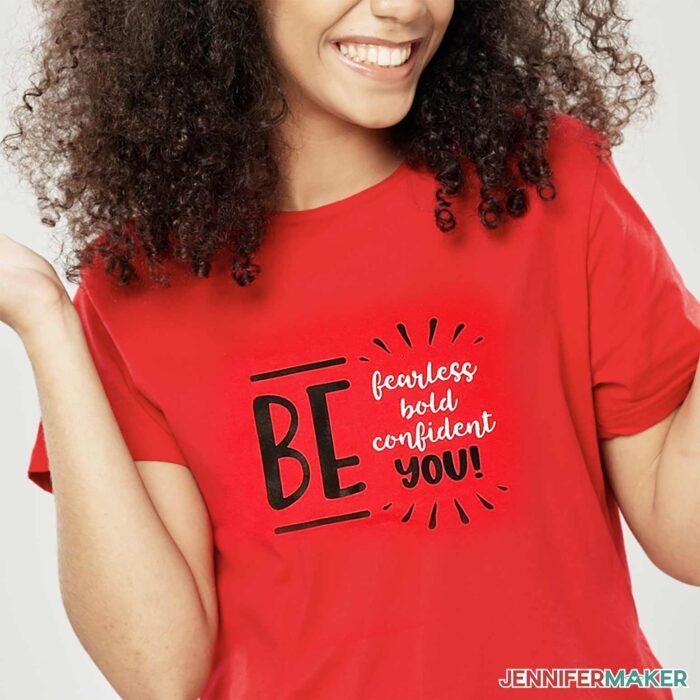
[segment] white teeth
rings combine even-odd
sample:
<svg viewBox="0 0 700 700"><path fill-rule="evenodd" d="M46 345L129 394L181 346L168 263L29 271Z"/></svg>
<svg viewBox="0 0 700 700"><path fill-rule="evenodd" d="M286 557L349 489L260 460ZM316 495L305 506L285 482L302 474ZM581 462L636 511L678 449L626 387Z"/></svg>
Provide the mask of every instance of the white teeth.
<svg viewBox="0 0 700 700"><path fill-rule="evenodd" d="M399 48L391 48L381 45L344 43L338 43L339 51L344 55L359 63L375 64L384 67L393 67L401 65L407 61L411 53L411 45Z"/></svg>

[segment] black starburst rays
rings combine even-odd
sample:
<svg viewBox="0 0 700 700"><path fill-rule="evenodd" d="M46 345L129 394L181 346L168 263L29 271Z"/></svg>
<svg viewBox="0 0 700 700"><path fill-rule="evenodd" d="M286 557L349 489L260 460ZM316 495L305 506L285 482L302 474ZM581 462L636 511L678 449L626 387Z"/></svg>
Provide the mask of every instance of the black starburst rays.
<svg viewBox="0 0 700 700"><path fill-rule="evenodd" d="M470 518L467 511L458 498L454 497L452 503L457 514L460 522L465 525L470 524ZM428 518L428 528L432 529L436 528L438 520L438 501L433 501ZM495 505L479 493L475 491L474 496L478 504L481 508L489 511L495 509ZM403 523L408 523L414 514L416 504L412 502L399 520ZM504 492L508 491L508 487L499 483L496 488ZM381 509L388 510L393 507L393 502L388 502Z"/></svg>
<svg viewBox="0 0 700 700"><path fill-rule="evenodd" d="M467 510L457 497L453 497L451 505L459 520L464 525L470 524L471 520ZM476 490L472 495L476 502L476 507L486 511L492 511L496 508L493 497L487 498ZM397 323L396 328L399 338L410 349L414 349L414 345L405 323ZM427 525L428 529L435 529L438 524L439 501L434 500L428 514ZM437 317L431 317L428 325L427 342L428 346L432 346L438 332L438 321ZM401 523L410 523L416 511L416 502L409 504L408 509L403 509L403 515L399 518ZM479 452L476 448L469 451L475 459L473 472L475 477L484 477L479 460ZM384 352L392 355L391 345L393 344L375 336L371 341ZM466 327L465 323L460 322L453 329L449 343L453 344L462 334ZM484 336L479 335L473 339L471 344L476 345L484 342ZM499 484L495 487L501 492L507 492L509 487L503 484ZM381 508L386 511L393 507L393 502L388 502ZM361 355L358 359L363 362L370 362L369 358Z"/></svg>
<svg viewBox="0 0 700 700"><path fill-rule="evenodd" d="M405 324L403 323L397 323L396 328L400 337L408 348L413 349L413 343ZM432 345L435 338L438 326L438 318L432 317L429 322L429 326L427 340L428 345ZM392 354L389 344L379 337L375 337L371 341L387 354ZM450 343L454 343L465 328L465 323L458 323L453 332ZM478 336L472 340L472 344L476 345L484 341L484 336ZM370 362L369 358L365 356L360 356L359 360L365 362Z"/></svg>

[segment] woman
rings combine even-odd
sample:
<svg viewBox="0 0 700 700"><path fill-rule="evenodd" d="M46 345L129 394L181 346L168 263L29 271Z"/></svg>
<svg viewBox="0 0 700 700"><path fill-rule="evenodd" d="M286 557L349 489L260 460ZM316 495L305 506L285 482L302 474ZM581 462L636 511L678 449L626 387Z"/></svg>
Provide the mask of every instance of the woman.
<svg viewBox="0 0 700 700"><path fill-rule="evenodd" d="M580 2L566 16L559 3L428 0L324 0L182 3L44 2L46 25L41 72L17 112L18 132L4 141L8 152L36 188L48 223L66 217L74 259L65 268L80 285L72 302L48 262L7 237L0 248L0 317L21 335L35 373L42 415L28 476L56 498L62 598L78 637L118 693L126 698L501 698L527 695L514 669L554 669L559 687L529 691L536 697L671 697L668 681L597 690L611 679L600 669L657 669L660 665L638 624L621 534L619 508L654 563L678 580L699 584L697 501L699 493L700 405L698 370L700 311L655 231L621 181L608 153L632 115L652 103L654 76L628 45L616 2ZM560 669L582 669L576 679L562 680Z"/></svg>

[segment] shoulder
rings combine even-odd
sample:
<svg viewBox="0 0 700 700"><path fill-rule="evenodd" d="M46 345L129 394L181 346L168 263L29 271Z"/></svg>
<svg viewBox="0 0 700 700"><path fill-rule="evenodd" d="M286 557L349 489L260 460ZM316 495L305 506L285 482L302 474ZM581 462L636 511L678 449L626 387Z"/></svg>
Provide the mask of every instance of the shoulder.
<svg viewBox="0 0 700 700"><path fill-rule="evenodd" d="M610 162L610 145L605 134L578 118L560 112L556 112L551 115L549 122L549 131L545 153L552 171L552 179L558 190L584 192L591 194L601 163Z"/></svg>
<svg viewBox="0 0 700 700"><path fill-rule="evenodd" d="M609 148L607 136L602 132L591 125L574 116L559 112L553 112L549 119L549 134L548 145L552 156L579 155L593 155L601 149Z"/></svg>
<svg viewBox="0 0 700 700"><path fill-rule="evenodd" d="M570 202L574 200L580 204L589 203L601 163L611 162L609 141L604 133L579 118L560 112L551 112L541 135L542 152L551 171L551 181L555 188L560 202L564 199ZM465 157L462 166L470 190L477 193L481 187L475 165L469 157ZM536 200L534 186L529 194Z"/></svg>
<svg viewBox="0 0 700 700"><path fill-rule="evenodd" d="M129 262L133 273L124 281L120 280L123 270L115 256L108 262L105 256L108 233L103 231L85 246L91 251L80 271L81 284L92 294L123 299L141 297L165 289L184 285L188 279L196 277L191 272L187 263L175 258L173 254L162 256L160 263L150 266L144 243L130 221L123 229L117 240L109 245L110 250L119 253L130 248ZM166 284L160 284L153 276L162 278Z"/></svg>
<svg viewBox="0 0 700 700"><path fill-rule="evenodd" d="M195 279L184 264L172 259L166 259L156 270L166 275L167 285L159 284L150 275L145 253L140 242L134 238L134 256L131 261L137 275L126 283L120 283L118 271L110 269L103 256L96 252L81 268L78 292L85 298L106 328L118 339L138 333L143 336L149 336L152 329L161 327L169 318L174 324L178 309L183 308L182 299L188 296L187 291ZM95 238L94 245L105 241L105 233Z"/></svg>

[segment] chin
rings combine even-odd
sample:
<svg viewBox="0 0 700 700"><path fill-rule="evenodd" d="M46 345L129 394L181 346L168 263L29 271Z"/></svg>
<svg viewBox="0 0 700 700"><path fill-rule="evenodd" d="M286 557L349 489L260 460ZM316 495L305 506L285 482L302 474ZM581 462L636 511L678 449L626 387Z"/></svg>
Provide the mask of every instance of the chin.
<svg viewBox="0 0 700 700"><path fill-rule="evenodd" d="M344 118L348 121L362 127L367 128L375 129L392 127L401 121L407 114L408 109L403 108L397 109L378 108L375 110L358 113L357 111L345 113Z"/></svg>

